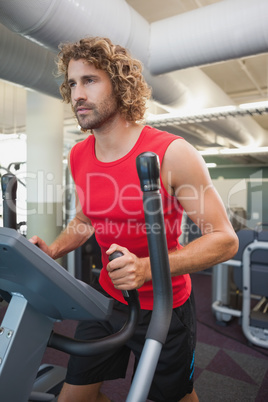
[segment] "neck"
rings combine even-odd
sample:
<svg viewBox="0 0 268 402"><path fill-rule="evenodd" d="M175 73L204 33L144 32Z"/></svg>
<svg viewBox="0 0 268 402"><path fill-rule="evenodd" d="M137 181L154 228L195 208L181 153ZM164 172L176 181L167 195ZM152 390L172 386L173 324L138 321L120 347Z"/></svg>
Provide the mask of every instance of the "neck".
<svg viewBox="0 0 268 402"><path fill-rule="evenodd" d="M95 152L97 159L103 162L111 162L119 159L126 155L133 147L138 139L143 127L142 125L128 122L122 118L118 118L111 122L110 121L109 127L103 127L99 129L94 129L93 133L95 137Z"/></svg>

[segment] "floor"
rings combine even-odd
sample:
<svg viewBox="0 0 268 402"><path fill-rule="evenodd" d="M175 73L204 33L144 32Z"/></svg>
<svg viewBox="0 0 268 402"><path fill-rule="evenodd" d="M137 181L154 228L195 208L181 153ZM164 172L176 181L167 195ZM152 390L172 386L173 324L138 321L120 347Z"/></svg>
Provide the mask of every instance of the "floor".
<svg viewBox="0 0 268 402"><path fill-rule="evenodd" d="M192 277L196 300L197 316L197 345L195 379L195 386L200 402L206 401L223 402L232 401L255 402L268 402L268 349L261 348L252 345L251 346L243 334L237 318L225 326L219 326L211 310L211 283L212 279L211 275L201 274L195 274Z"/></svg>
<svg viewBox="0 0 268 402"><path fill-rule="evenodd" d="M200 402L268 402L268 349L257 347L249 344L242 332L237 318L225 326L218 325L211 309L211 274L192 274L193 287L195 294L197 314L197 344L196 353L195 386ZM102 389L115 402L125 402L131 380L133 362L131 359L126 379L105 382ZM43 362L66 366L68 359L66 354L48 348L44 356ZM74 332L75 322L66 321L55 325L57 331L72 336ZM0 307L0 319L5 309Z"/></svg>

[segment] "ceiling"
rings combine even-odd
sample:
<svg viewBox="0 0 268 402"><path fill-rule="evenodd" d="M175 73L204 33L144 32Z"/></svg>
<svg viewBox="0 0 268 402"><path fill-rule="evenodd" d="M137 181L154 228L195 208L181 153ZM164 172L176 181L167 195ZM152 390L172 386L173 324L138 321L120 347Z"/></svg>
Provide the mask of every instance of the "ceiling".
<svg viewBox="0 0 268 402"><path fill-rule="evenodd" d="M210 107L217 107L225 105L228 98L230 103L237 106L241 104L268 100L268 46L267 52L248 57L236 59L193 67L170 73L172 77L177 76L184 79L183 84L190 87L195 99L200 97L201 101L207 96L206 85L207 76L219 89L219 93L224 94L224 103L221 97L210 99ZM225 121L212 121L207 124L194 121L181 124L171 123L163 124L159 127L183 136L199 150L213 149L217 150L228 147L233 148L240 145L226 139L224 125L232 124L237 121L248 129L254 138L255 123L257 128L268 134L268 119L268 114L258 112L250 116L221 118ZM0 80L0 133L7 134L15 132L20 133L25 131L26 107L26 91L24 87ZM150 23L164 19L217 3L220 0L127 0L126 2ZM268 164L268 152L259 154L233 155L225 155L216 159L224 164ZM65 108L65 142L69 146L82 137L77 128L68 104ZM174 112L175 108L164 107L157 102L151 101L148 112L155 113L163 113ZM195 77L201 76L196 82L191 82L191 73L195 73ZM268 135L267 136L267 143L263 140L261 146L268 146Z"/></svg>

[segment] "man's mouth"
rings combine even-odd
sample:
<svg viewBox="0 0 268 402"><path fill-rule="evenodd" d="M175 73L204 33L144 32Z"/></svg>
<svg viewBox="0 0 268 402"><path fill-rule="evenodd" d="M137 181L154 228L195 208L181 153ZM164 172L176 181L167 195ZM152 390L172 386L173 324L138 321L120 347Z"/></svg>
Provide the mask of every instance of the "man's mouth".
<svg viewBox="0 0 268 402"><path fill-rule="evenodd" d="M82 115L87 113L91 110L93 109L93 105L87 104L82 103L78 102L75 107L74 110L75 108L75 113L78 115Z"/></svg>
<svg viewBox="0 0 268 402"><path fill-rule="evenodd" d="M80 114L84 114L91 110L90 108L84 107L79 107L77 108L76 109L76 113L80 115Z"/></svg>

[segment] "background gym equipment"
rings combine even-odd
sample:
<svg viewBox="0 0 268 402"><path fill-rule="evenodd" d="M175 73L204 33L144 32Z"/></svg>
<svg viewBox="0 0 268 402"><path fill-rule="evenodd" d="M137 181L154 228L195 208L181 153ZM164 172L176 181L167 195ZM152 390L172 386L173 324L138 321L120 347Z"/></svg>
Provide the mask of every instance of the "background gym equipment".
<svg viewBox="0 0 268 402"><path fill-rule="evenodd" d="M58 264L34 245L29 242L14 229L0 227L0 294L8 299L9 305L0 328L0 381L1 397L14 402L41 401L57 401L56 396L52 394L44 394L36 391L30 395L43 354L47 346L56 347L68 353L83 354L90 354L98 353L106 348L119 346L118 342L125 343L127 338L133 334L136 318L137 314L130 313L129 323L120 332L105 339L91 342L80 342L52 332L54 322L65 319L86 320L93 318L104 320L110 316L113 302L96 291L88 285L74 278ZM172 291L160 191L159 164L157 155L150 153L144 153L137 158L137 167L143 193L143 199L146 203L145 214L146 223L150 225L158 224L159 231L149 230L147 234L152 271L154 292L154 308L144 347L127 400L129 402L144 402L147 397L160 353L168 331L172 310ZM63 372L59 372L57 381L61 381ZM135 305L129 297L129 305ZM46 372L46 366L41 368Z"/></svg>
<svg viewBox="0 0 268 402"><path fill-rule="evenodd" d="M11 173L5 173L1 178L1 183L3 203L3 223L4 227L7 227L17 229L17 220L16 207L17 185L17 180L16 176Z"/></svg>
<svg viewBox="0 0 268 402"><path fill-rule="evenodd" d="M261 347L268 348L268 242L268 231L262 230L252 230L244 229L237 232L239 240L239 249L236 255L233 259L218 265L213 268L213 287L214 291L212 308L216 317L219 322L228 322L234 317L241 317L242 329L244 334L251 343ZM230 289L230 283L236 284L234 289ZM235 297L231 297L231 291Z"/></svg>

